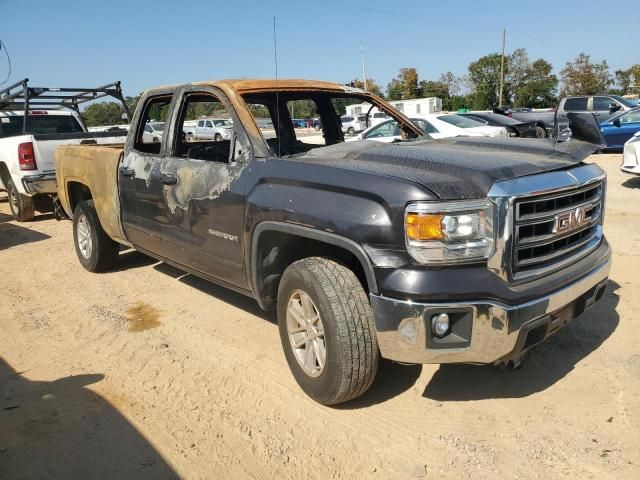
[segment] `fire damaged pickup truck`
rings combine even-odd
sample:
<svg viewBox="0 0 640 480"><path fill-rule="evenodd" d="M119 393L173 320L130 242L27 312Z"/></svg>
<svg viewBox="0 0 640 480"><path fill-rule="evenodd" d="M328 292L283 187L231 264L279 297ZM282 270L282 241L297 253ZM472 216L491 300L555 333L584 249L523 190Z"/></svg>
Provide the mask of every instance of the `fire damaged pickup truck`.
<svg viewBox="0 0 640 480"><path fill-rule="evenodd" d="M65 212L73 219L73 236L79 261L89 271L104 271L116 263L121 245L131 247L186 271L255 298L264 310L276 309L285 357L298 384L310 397L324 404L335 404L355 398L370 388L381 357L404 363L443 363L510 364L586 310L603 295L610 268L610 248L603 234L605 174L598 166L582 162L597 147L574 138L559 145L548 139L456 138L434 142L399 111L367 92L332 83L298 80L238 80L187 84L149 90L141 97L125 145L60 145L56 151L58 195ZM356 104L364 115L374 108L391 116L401 131L401 140L388 144L371 141L344 142L340 119L346 105ZM201 117L229 119L229 138L192 141L184 127ZM291 112L310 109L321 118L322 132L307 135L294 129ZM161 141L149 141L144 134L147 123L165 122Z"/></svg>

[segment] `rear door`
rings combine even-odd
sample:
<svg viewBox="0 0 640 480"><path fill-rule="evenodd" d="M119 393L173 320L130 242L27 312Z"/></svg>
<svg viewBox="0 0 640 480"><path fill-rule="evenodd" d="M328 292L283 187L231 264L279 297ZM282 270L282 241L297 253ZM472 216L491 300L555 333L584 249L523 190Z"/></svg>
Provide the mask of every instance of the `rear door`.
<svg viewBox="0 0 640 480"><path fill-rule="evenodd" d="M173 92L169 90L141 99L143 106L131 125L136 128L134 135L129 135L125 156L118 172L120 202L123 227L128 240L138 247L163 256L165 251L160 222L165 184L160 174L168 135L162 135L157 140L145 130L151 121L167 122L173 103Z"/></svg>
<svg viewBox="0 0 640 480"><path fill-rule="evenodd" d="M576 112L585 113L589 112L589 97L570 97L566 98L562 110L558 114L558 122L561 129L568 126L569 121L567 115L568 112Z"/></svg>

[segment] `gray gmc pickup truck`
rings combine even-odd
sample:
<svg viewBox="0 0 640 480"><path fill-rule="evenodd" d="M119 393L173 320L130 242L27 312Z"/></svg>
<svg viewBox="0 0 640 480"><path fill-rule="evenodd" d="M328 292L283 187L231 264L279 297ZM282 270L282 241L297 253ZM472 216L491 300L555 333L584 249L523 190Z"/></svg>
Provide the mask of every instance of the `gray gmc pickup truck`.
<svg viewBox="0 0 640 480"><path fill-rule="evenodd" d="M56 151L58 195L65 212L72 218L75 247L81 264L89 271L104 271L114 264L122 244L256 299L263 309L276 309L283 350L296 381L310 397L324 404L338 404L363 394L374 380L380 357L407 363L452 363L503 364L514 361L589 308L604 294L611 262L610 248L602 232L606 184L604 172L596 165L582 163L596 146L575 139L559 144L543 139L456 138L435 142L382 99L360 90L332 83L298 80L239 80L187 84L149 90L141 97L125 145L60 146ZM348 104L367 104L391 116L401 128L402 140L387 145L367 140L345 143L339 118ZM203 116L229 119L233 129L228 140L193 141L185 132L185 123ZM290 112L311 106L322 120L322 134L304 135L293 127ZM144 129L149 121L166 122L158 143L146 140ZM257 127L268 117L274 129Z"/></svg>

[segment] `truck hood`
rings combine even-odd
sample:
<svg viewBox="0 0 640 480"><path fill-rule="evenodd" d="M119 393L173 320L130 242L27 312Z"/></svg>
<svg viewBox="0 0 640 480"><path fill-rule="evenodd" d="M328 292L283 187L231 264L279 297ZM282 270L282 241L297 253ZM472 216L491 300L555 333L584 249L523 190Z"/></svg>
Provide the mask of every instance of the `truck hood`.
<svg viewBox="0 0 640 480"><path fill-rule="evenodd" d="M555 145L547 139L487 138L460 137L454 139L402 142L388 144L367 140L337 144L313 150L292 160L317 163L322 165L393 177L423 185L444 200L485 198L493 183L509 179L569 168L581 162L598 148L592 144L574 140Z"/></svg>

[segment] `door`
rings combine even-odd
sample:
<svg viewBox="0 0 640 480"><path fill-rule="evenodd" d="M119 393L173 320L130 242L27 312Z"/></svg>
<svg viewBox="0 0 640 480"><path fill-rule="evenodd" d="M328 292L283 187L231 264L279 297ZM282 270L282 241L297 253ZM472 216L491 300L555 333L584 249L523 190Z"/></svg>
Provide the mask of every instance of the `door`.
<svg viewBox="0 0 640 480"><path fill-rule="evenodd" d="M607 143L607 147L619 149L623 148L625 142L629 140L636 132L640 131L640 110L633 110L614 118L613 122L608 122L602 126L602 131Z"/></svg>
<svg viewBox="0 0 640 480"><path fill-rule="evenodd" d="M568 112L578 112L585 113L589 112L589 97L570 97L565 99L565 103L562 109L558 114L558 123L561 130L567 127L569 122L567 115Z"/></svg>
<svg viewBox="0 0 640 480"><path fill-rule="evenodd" d="M162 255L180 264L241 288L248 289L244 266L243 228L244 224L246 170L251 154L250 143L228 99L218 89L198 87L185 87L176 101L167 135L166 154L159 169L153 171L151 185L162 183L161 195L153 195L158 207L154 218L155 228L162 233ZM234 120L230 138L215 142L212 135L206 139L198 137L196 142L186 142L181 133L185 121L193 120L194 112L203 112ZM213 131L212 120L205 120L205 129L209 122Z"/></svg>
<svg viewBox="0 0 640 480"><path fill-rule="evenodd" d="M610 118L618 113L618 110L609 108L612 106L622 107L615 100L609 97L601 96L594 96L592 104L592 112L596 118L599 123L606 122Z"/></svg>
<svg viewBox="0 0 640 480"><path fill-rule="evenodd" d="M136 246L154 253L162 254L162 232L157 220L161 212L160 208L164 185L159 176L167 135L154 136L149 134L151 121L164 122L169 118L173 97L173 92L168 92L142 98L143 106L139 118L134 118L132 129L135 125L135 135L128 140L123 160L119 168L119 190L123 228L128 240Z"/></svg>

